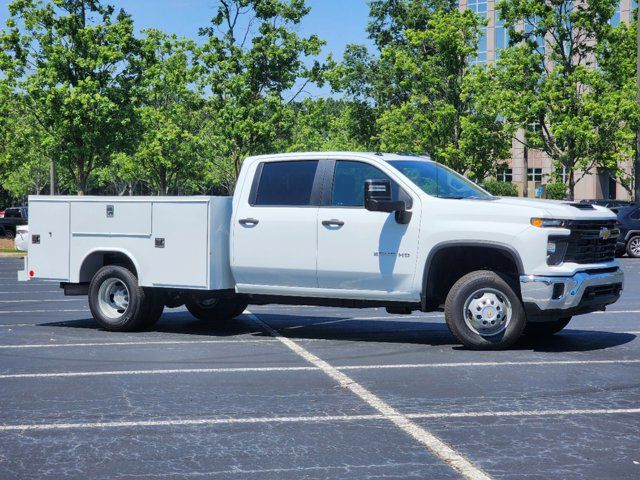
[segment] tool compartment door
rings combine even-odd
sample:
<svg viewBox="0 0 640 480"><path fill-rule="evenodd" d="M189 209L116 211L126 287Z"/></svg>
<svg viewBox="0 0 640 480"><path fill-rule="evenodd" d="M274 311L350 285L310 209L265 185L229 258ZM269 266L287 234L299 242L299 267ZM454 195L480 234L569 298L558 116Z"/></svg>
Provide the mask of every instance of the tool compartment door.
<svg viewBox="0 0 640 480"><path fill-rule="evenodd" d="M149 278L154 286L161 287L208 289L209 251L209 203L205 201L182 202L158 202L153 204L153 232L150 247L152 251L151 260L148 265L151 274Z"/></svg>
<svg viewBox="0 0 640 480"><path fill-rule="evenodd" d="M67 281L69 277L69 231L70 211L68 202L40 201L31 201L29 215L29 245L28 258L29 270L34 272L34 278L40 278Z"/></svg>

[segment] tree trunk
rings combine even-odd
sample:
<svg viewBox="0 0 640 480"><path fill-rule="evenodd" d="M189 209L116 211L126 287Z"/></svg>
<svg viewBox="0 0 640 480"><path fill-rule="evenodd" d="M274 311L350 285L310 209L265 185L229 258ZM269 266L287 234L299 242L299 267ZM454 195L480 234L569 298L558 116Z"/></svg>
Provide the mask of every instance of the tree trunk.
<svg viewBox="0 0 640 480"><path fill-rule="evenodd" d="M523 186L523 197L527 198L528 196L528 148L526 144L523 147L523 179L524 177Z"/></svg>
<svg viewBox="0 0 640 480"><path fill-rule="evenodd" d="M569 187L567 196L567 200L569 200L573 201L574 199L575 181L575 177L573 168L572 167L569 171Z"/></svg>
<svg viewBox="0 0 640 480"><path fill-rule="evenodd" d="M636 133L636 148L634 166L634 186L635 200L637 203L640 199L640 125ZM636 99L638 104L640 105L640 19L637 20L637 52L636 87L637 91L636 94Z"/></svg>
<svg viewBox="0 0 640 480"><path fill-rule="evenodd" d="M56 168L55 163L53 157L50 161L50 195L55 195L56 193Z"/></svg>

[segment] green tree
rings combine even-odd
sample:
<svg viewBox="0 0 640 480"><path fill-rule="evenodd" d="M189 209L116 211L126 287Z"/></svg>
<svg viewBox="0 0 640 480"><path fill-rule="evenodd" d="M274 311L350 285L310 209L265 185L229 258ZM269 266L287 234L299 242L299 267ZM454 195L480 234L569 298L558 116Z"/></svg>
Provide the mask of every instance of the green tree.
<svg viewBox="0 0 640 480"><path fill-rule="evenodd" d="M48 153L50 149L49 140L43 131L25 111L23 98L12 90L11 85L6 81L0 81L0 185L17 201L24 201L29 194L40 194L49 184L49 164L50 160Z"/></svg>
<svg viewBox="0 0 640 480"><path fill-rule="evenodd" d="M628 117L633 111L633 95L618 90L598 65L603 58L600 45L606 43L611 31L609 22L618 0L601 0L577 3L570 0L556 0L549 2L534 0L502 0L498 7L507 27L511 29L512 52L501 56L499 67L510 73L504 77L512 76L506 84L512 98L517 95L528 96L531 116L538 127L535 132L536 143L554 161L557 178L564 169L567 175L568 195L573 198L576 183L596 167L615 171L621 158L620 152L626 150L626 135L621 135L621 131L628 127Z"/></svg>
<svg viewBox="0 0 640 480"><path fill-rule="evenodd" d="M473 68L469 63L476 55L483 21L470 10L460 12L455 1L380 0L371 3L371 18L368 30L379 51L379 56L371 55L363 47L351 46L345 53L345 60L329 74L332 84L353 99L367 99L375 109L377 118L377 139L382 150L429 154L432 158L474 178L483 179L493 170L496 162L508 157L510 133L493 105L483 101L482 91L491 87L486 84L480 67Z"/></svg>
<svg viewBox="0 0 640 480"><path fill-rule="evenodd" d="M324 151L333 150L370 151L376 149L373 139L375 128L373 115L369 106L361 102L320 98L318 99L308 99L292 104L294 112L294 119L291 131L291 138L287 139L285 149L289 151Z"/></svg>
<svg viewBox="0 0 640 480"><path fill-rule="evenodd" d="M303 37L295 32L295 28L309 11L304 0L219 0L218 6L209 26L200 30L205 40L197 55L202 85L209 94L200 135L203 153L214 174L213 180L223 185L227 191L232 191L243 159L248 155L274 152L289 132L294 115L290 105L311 81L321 81L323 68L316 60L309 66L307 60L319 54L323 42L316 36Z"/></svg>
<svg viewBox="0 0 640 480"><path fill-rule="evenodd" d="M131 180L137 175L155 193L162 195L173 193L188 193L201 190L205 179L204 166L198 153L198 139L199 111L202 107L202 96L193 87L196 77L192 62L195 46L193 41L178 38L174 35L168 35L156 30L146 30L141 45L139 65L140 79L134 91L137 102L136 115L140 133L136 140L134 153L130 156L119 155L116 165L120 167L125 179Z"/></svg>
<svg viewBox="0 0 640 480"><path fill-rule="evenodd" d="M116 15L112 6L104 5L98 0L14 0L9 5L10 17L0 39L2 50L1 68L4 75L13 82L17 91L22 93L26 110L47 137L49 158L55 158L58 165L73 181L76 192L81 195L86 193L90 175L97 168L106 165L112 155L126 148L133 112L129 94L135 78L128 62L138 46L133 34L133 21L123 10Z"/></svg>

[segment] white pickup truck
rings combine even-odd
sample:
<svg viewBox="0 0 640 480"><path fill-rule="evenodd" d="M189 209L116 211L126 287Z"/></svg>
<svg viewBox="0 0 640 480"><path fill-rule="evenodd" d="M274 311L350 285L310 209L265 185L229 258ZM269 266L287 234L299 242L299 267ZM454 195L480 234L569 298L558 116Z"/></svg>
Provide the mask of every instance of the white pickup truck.
<svg viewBox="0 0 640 480"><path fill-rule="evenodd" d="M108 197L30 196L30 246L21 280L38 279L58 280L67 295L88 295L91 312L98 323L107 330L124 331L147 328L157 321L164 308L184 305L198 319L220 321L240 315L248 304L306 304L347 307L385 307L391 313L443 311L450 330L465 346L481 349L507 348L523 334L542 337L560 331L574 315L601 310L618 299L623 287L623 274L615 257L616 237L615 216L606 208L578 203L494 197L467 179L424 157L374 153L324 152L249 157L244 162L233 197Z"/></svg>

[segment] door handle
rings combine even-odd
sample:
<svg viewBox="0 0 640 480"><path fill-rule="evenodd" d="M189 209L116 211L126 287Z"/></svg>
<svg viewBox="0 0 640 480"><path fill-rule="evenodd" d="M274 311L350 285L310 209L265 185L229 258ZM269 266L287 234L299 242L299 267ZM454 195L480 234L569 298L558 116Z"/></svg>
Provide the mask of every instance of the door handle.
<svg viewBox="0 0 640 480"><path fill-rule="evenodd" d="M335 219L330 219L332 220L324 220L322 221L322 225L328 227L341 227L344 225L344 221L339 220Z"/></svg>
<svg viewBox="0 0 640 480"><path fill-rule="evenodd" d="M252 218L245 218L239 220L239 223L244 226L254 226L258 224L259 222L259 220Z"/></svg>

